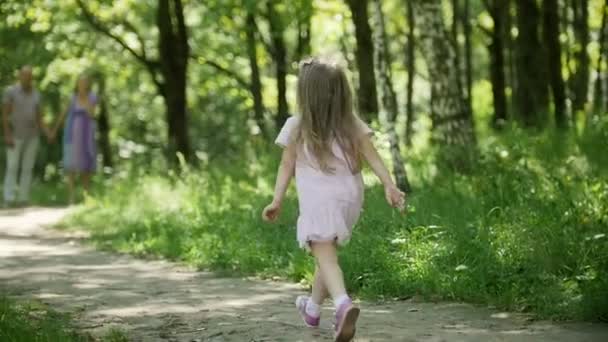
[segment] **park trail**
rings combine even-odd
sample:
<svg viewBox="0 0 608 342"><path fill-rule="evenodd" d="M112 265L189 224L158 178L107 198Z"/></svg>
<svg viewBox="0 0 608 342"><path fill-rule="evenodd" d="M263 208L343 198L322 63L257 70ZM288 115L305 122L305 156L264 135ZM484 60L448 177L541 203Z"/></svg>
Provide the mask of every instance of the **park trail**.
<svg viewBox="0 0 608 342"><path fill-rule="evenodd" d="M332 341L331 307L324 307L321 328L312 330L303 327L293 305L296 296L304 293L302 287L293 283L222 277L210 272L199 272L171 262L143 260L129 256L102 252L82 244L83 234L55 230L50 228L68 214L68 209L30 208L0 211L0 290L18 298L38 299L58 311L71 313L77 328L94 336L101 336L113 328L123 330L132 341L237 341L242 342L265 341ZM408 300L386 303L361 302L362 312L355 341L475 341L608 342L608 325L584 323L556 323L531 320L524 315L501 312L488 308L459 303L429 303Z"/></svg>

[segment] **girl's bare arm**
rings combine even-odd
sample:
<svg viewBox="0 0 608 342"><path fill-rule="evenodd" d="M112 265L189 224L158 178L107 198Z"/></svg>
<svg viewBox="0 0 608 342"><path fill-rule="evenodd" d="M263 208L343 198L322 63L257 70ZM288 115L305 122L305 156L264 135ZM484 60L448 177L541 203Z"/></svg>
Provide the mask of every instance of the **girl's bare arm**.
<svg viewBox="0 0 608 342"><path fill-rule="evenodd" d="M391 177L390 173L386 167L379 154L368 135L364 135L360 140L360 144L361 152L367 162L373 171L383 184L385 188L387 187L394 186L394 183Z"/></svg>
<svg viewBox="0 0 608 342"><path fill-rule="evenodd" d="M283 200L288 187L291 180L295 173L296 149L294 143L291 143L283 149L282 157L278 171L275 187L273 203L280 204Z"/></svg>

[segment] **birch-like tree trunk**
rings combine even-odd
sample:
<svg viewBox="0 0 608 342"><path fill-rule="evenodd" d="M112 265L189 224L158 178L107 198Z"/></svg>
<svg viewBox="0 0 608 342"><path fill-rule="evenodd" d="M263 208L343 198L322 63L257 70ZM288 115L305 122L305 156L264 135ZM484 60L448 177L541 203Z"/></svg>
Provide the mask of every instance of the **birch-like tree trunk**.
<svg viewBox="0 0 608 342"><path fill-rule="evenodd" d="M408 192L411 190L405 167L405 162L400 150L399 139L396 132L395 125L397 110L397 101L392 82L391 67L391 60L385 28L384 17L382 10L381 0L373 0L374 10L374 17L375 31L374 29L375 54L374 59L378 77L379 91L379 104L384 118L383 123L388 134L393 170L397 185L402 191Z"/></svg>
<svg viewBox="0 0 608 342"><path fill-rule="evenodd" d="M606 44L608 39L608 23L607 19L608 9L608 0L605 3L603 7L602 21L598 37L599 53L596 65L596 75L594 87L593 108L596 113L603 112L606 108L605 84L604 85L606 69L604 68L605 58L607 48Z"/></svg>
<svg viewBox="0 0 608 342"><path fill-rule="evenodd" d="M432 136L433 142L439 146L440 152L440 159L453 168L462 171L470 169L476 156L476 141L472 116L467 109L467 104L461 87L457 87L459 75L456 63L454 47L450 44L449 35L443 20L442 0L413 0L420 35L419 40L422 52L426 61L431 82L433 98L431 104L432 121L433 125Z"/></svg>
<svg viewBox="0 0 608 342"><path fill-rule="evenodd" d="M472 26L470 20L470 0L465 0L462 18L463 22L463 29L465 40L465 70L466 96L467 110L472 114L473 109L472 104L473 71L472 60Z"/></svg>
<svg viewBox="0 0 608 342"><path fill-rule="evenodd" d="M412 145L413 127L414 117L413 96L414 84L416 72L415 65L415 48L416 44L415 39L415 17L413 7L410 0L404 0L407 10L408 30L406 52L407 78L407 84L406 95L407 99L406 116L405 141L407 147Z"/></svg>

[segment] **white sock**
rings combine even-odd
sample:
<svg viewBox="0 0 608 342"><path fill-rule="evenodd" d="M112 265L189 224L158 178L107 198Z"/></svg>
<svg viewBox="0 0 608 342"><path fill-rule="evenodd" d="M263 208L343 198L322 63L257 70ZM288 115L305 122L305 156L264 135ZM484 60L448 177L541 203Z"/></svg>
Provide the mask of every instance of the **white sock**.
<svg viewBox="0 0 608 342"><path fill-rule="evenodd" d="M334 303L337 310L343 303L344 303L350 300L350 297L346 294L345 294L338 297L334 300Z"/></svg>
<svg viewBox="0 0 608 342"><path fill-rule="evenodd" d="M307 314L313 317L319 317L321 312L321 306L315 303L314 303L312 299L309 299L307 302L305 311L306 311Z"/></svg>

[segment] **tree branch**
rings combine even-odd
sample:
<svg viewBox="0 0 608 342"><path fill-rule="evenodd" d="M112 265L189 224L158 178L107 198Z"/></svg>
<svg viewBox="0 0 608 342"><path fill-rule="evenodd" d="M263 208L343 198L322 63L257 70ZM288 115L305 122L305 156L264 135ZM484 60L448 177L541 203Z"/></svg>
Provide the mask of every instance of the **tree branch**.
<svg viewBox="0 0 608 342"><path fill-rule="evenodd" d="M103 24L101 22L87 7L82 0L75 0L81 10L85 19L94 29L115 41L117 43L126 50L141 63L146 67L159 91L161 95L165 96L165 86L163 82L159 80L157 71L159 70L160 64L158 61L148 59L145 52L145 48L143 39L139 33L135 29L133 25L126 21L125 20L122 24L132 31L137 37L140 42L142 49L142 54L138 53L121 38L111 32L109 28Z"/></svg>
<svg viewBox="0 0 608 342"><path fill-rule="evenodd" d="M274 57L276 54L275 50L273 46L270 42L268 38L264 36L257 23L258 22L254 22L255 28L258 33L260 40L265 47L269 54ZM262 15L270 22L270 17L266 15Z"/></svg>
<svg viewBox="0 0 608 342"><path fill-rule="evenodd" d="M101 33L111 38L129 52L137 59L141 62L145 64L149 62L143 55L138 53L131 47L122 39L116 35L111 32L109 28L104 25L98 20L93 13L91 13L82 0L76 0L76 2L83 13L84 16L88 23L95 29Z"/></svg>
<svg viewBox="0 0 608 342"><path fill-rule="evenodd" d="M240 85L247 89L251 89L251 84L238 74L234 71L224 67L213 61L204 58L199 56L191 55L191 58L205 65L209 66L226 75L232 78Z"/></svg>
<svg viewBox="0 0 608 342"><path fill-rule="evenodd" d="M118 23L130 30L136 37L140 44L141 48L141 55L143 59L148 60L147 58L146 51L146 47L145 42L143 38L137 30L134 25L125 19L123 19Z"/></svg>
<svg viewBox="0 0 608 342"><path fill-rule="evenodd" d="M174 10L177 21L177 36L184 53L184 59L187 60L189 54L188 35L187 28L185 22L183 5L181 0L174 0Z"/></svg>

